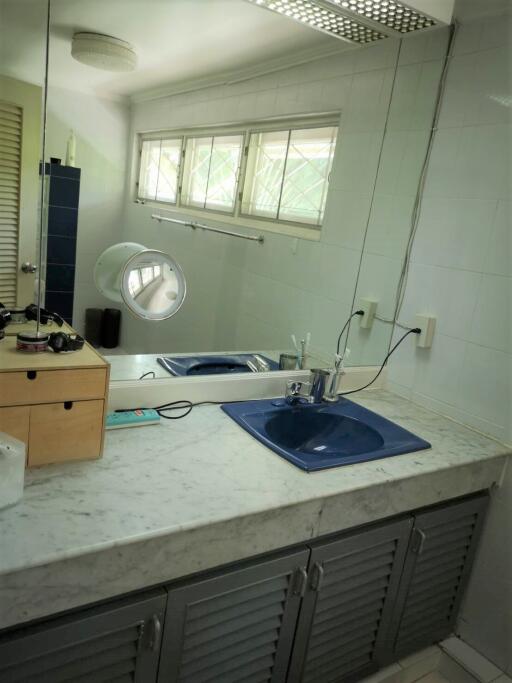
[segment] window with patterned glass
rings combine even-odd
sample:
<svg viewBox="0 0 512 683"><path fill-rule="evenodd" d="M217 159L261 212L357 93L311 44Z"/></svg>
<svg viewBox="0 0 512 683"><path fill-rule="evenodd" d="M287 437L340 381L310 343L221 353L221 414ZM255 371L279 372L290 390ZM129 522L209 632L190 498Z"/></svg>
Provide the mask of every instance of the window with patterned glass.
<svg viewBox="0 0 512 683"><path fill-rule="evenodd" d="M232 213L235 206L239 170L243 144L243 134L236 135L206 136L189 138L186 140L181 199L182 205Z"/></svg>
<svg viewBox="0 0 512 683"><path fill-rule="evenodd" d="M182 138L174 138L176 139L146 140L142 141L140 167L138 187L138 198L160 201L176 204L177 194L182 144Z"/></svg>
<svg viewBox="0 0 512 683"><path fill-rule="evenodd" d="M337 126L309 128L264 132L254 132L250 134L247 163L241 208L241 215L255 216L283 222L297 222L319 227L322 223L328 186L329 173L331 169L337 133Z"/></svg>
<svg viewBox="0 0 512 683"><path fill-rule="evenodd" d="M265 121L246 126L236 125L221 128L169 132L156 139L154 135L141 135L141 151L137 198L167 203L196 215L196 211L225 214L226 220L237 220L253 225L255 220L276 224L280 223L300 227L319 228L323 221L329 178L338 131L335 115L323 115L313 119L290 119L279 128L273 122Z"/></svg>

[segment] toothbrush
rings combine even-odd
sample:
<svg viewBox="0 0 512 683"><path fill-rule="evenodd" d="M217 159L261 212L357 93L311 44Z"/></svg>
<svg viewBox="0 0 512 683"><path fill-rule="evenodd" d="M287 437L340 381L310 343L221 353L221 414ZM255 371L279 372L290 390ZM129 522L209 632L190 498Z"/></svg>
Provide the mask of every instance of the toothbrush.
<svg viewBox="0 0 512 683"><path fill-rule="evenodd" d="M305 369L307 356L308 356L310 344L311 337L311 333L309 331L306 336L306 339L301 341L302 348L301 365L301 369Z"/></svg>
<svg viewBox="0 0 512 683"><path fill-rule="evenodd" d="M344 371L345 360L349 357L351 352L348 347L343 355L336 353L335 358L334 368L337 373L339 371L343 373Z"/></svg>
<svg viewBox="0 0 512 683"><path fill-rule="evenodd" d="M345 352L344 353L341 357L338 366L337 364L337 369L339 369L343 374L345 371L345 362L349 357L351 352L349 348L346 348Z"/></svg>

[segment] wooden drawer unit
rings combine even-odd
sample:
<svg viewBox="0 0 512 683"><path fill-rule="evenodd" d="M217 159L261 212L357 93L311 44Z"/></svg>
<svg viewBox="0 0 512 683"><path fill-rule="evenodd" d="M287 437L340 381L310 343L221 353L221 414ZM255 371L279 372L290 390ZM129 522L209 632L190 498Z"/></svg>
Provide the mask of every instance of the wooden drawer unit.
<svg viewBox="0 0 512 683"><path fill-rule="evenodd" d="M6 406L97 399L105 397L106 368L92 368L90 369L75 369L33 370L18 372L8 372L0 373L0 406Z"/></svg>
<svg viewBox="0 0 512 683"><path fill-rule="evenodd" d="M100 457L102 453L105 414L108 394L109 364L87 343L82 350L68 354L48 352L29 354L17 351L15 337L6 337L0 344L0 430L5 432L25 442L27 446L27 467L71 460L95 459Z"/></svg>
<svg viewBox="0 0 512 683"><path fill-rule="evenodd" d="M4 432L22 441L27 445L28 443L30 406L20 406L18 407L4 407L0 408L0 432Z"/></svg>
<svg viewBox="0 0 512 683"><path fill-rule="evenodd" d="M30 407L30 427L28 467L70 460L90 459L94 457L100 457L103 432L103 420L104 400L92 400L39 405Z"/></svg>

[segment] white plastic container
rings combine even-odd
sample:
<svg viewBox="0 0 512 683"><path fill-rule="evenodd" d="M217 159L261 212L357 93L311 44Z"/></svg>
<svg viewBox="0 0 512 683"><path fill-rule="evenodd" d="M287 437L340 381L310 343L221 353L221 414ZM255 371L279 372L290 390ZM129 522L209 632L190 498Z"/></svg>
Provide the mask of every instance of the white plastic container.
<svg viewBox="0 0 512 683"><path fill-rule="evenodd" d="M17 439L0 431L0 509L13 505L19 501L23 495L25 468L25 444Z"/></svg>

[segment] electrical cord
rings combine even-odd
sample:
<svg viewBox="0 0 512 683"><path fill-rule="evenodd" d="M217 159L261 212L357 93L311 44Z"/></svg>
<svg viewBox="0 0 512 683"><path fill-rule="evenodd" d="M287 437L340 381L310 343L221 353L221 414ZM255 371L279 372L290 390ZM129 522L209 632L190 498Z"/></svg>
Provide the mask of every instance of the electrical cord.
<svg viewBox="0 0 512 683"><path fill-rule="evenodd" d="M336 352L338 356L340 352L340 350L341 340L345 331L349 325L351 321L356 315L360 315L360 316L364 315L364 311L362 310L358 310L354 312L353 312L348 319L344 325L339 335L337 342L337 348Z"/></svg>
<svg viewBox="0 0 512 683"><path fill-rule="evenodd" d="M421 334L421 328L412 328L407 331L396 343L390 350L387 354L377 373L373 379L368 383L362 387L346 392L342 392L337 395L341 396L345 396L351 394L356 393L365 389L372 385L378 378L381 374L388 360L393 353L396 349L402 342L405 338L411 334Z"/></svg>
<svg viewBox="0 0 512 683"><path fill-rule="evenodd" d="M398 319L403 305L410 267L411 257L417 231L422 207L425 184L428 170L438 126L449 66L453 56L454 44L460 26L455 22L450 27L450 33L436 96L433 118L428 140L427 147L420 173L420 177L415 198L406 248L401 271L395 294L395 301L394 320Z"/></svg>
<svg viewBox="0 0 512 683"><path fill-rule="evenodd" d="M153 371L148 371L140 376L139 379L140 380L144 379L145 378L150 375L152 375L152 378L156 379L156 373Z"/></svg>
<svg viewBox="0 0 512 683"><path fill-rule="evenodd" d="M374 318L379 321L387 324L391 324L394 325L399 328L406 330L410 330L414 329L399 322L395 320L389 319L384 318L377 315L375 315Z"/></svg>
<svg viewBox="0 0 512 683"><path fill-rule="evenodd" d="M193 408L202 405L222 405L228 403L238 402L236 401L205 401L194 403L185 399L183 400L179 400L157 406L153 408L159 415L161 417L165 419L175 420L183 418L189 415ZM167 415L164 413L174 410L184 410L185 412L177 416Z"/></svg>
<svg viewBox="0 0 512 683"><path fill-rule="evenodd" d="M178 401L170 402L170 403L155 407L154 409L158 414L162 418L172 420L180 419L189 415L195 405L191 401L185 400L180 400ZM176 416L170 415L165 414L166 411L172 411L174 410L185 410L182 414Z"/></svg>
<svg viewBox="0 0 512 683"><path fill-rule="evenodd" d="M150 379L156 379L156 372L153 370L148 371L150 372L145 372L144 374L139 377L139 379L143 379L149 375L153 375L154 376Z"/></svg>

